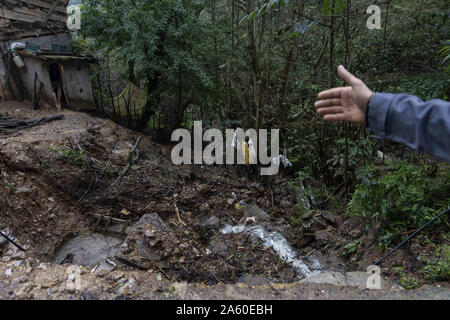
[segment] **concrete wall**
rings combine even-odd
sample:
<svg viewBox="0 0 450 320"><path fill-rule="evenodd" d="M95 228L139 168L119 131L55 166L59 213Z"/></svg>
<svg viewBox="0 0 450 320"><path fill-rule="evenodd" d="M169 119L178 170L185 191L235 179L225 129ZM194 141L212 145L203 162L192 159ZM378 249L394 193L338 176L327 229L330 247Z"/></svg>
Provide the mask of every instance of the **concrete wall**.
<svg viewBox="0 0 450 320"><path fill-rule="evenodd" d="M71 108L81 111L95 110L96 106L93 97L92 85L90 75L90 63L80 60L67 60L69 61L59 62L63 65L68 97ZM56 107L53 96L53 90L49 73L51 63L28 57L23 57L26 67L20 69L20 74L23 84L32 97L34 82L35 72L38 76L37 89L39 88L39 81L44 84L43 91L41 95L41 100L46 102L51 106Z"/></svg>
<svg viewBox="0 0 450 320"><path fill-rule="evenodd" d="M75 109L84 111L91 110L95 110L96 106L93 97L93 93L89 62L81 60L76 60L71 62L63 62L64 71L68 94L69 99L71 106Z"/></svg>
<svg viewBox="0 0 450 320"><path fill-rule="evenodd" d="M41 96L41 100L45 101L52 106L56 107L52 95L52 88L50 78L48 65L39 60L33 58L27 57L22 57L24 61L26 66L23 68L19 69L21 79L25 88L28 92L31 97L33 95L34 87L34 83L35 73L37 73L38 79L36 86L38 91L39 87L39 81L43 83L44 87Z"/></svg>

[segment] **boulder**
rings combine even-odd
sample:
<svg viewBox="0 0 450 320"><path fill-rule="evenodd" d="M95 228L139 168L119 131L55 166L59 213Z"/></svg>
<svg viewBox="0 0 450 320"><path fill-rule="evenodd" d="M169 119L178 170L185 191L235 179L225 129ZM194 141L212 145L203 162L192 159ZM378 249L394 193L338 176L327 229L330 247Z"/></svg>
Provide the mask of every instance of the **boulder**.
<svg viewBox="0 0 450 320"><path fill-rule="evenodd" d="M315 238L316 242L320 245L325 245L330 243L334 243L336 242L336 238L334 234L330 231L326 229L327 230L320 230L316 232L315 233Z"/></svg>
<svg viewBox="0 0 450 320"><path fill-rule="evenodd" d="M257 206L249 205L245 205L244 208L244 218L255 217L259 218L262 220L268 220L270 219L270 215L268 214L263 210Z"/></svg>

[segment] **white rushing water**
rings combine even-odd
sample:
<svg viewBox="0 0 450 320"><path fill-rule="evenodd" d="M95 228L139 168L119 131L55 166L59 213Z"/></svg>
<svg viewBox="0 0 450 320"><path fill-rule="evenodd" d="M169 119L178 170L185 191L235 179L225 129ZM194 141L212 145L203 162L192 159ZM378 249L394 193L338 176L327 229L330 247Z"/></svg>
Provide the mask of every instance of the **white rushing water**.
<svg viewBox="0 0 450 320"><path fill-rule="evenodd" d="M248 227L243 225L233 226L228 225L219 231L223 234L228 234L232 233L237 234L245 232L250 234L262 240L264 246L273 248L274 250L282 260L292 264L295 270L304 277L308 277L320 272L318 271L312 271L301 259L297 258L297 254L288 243L288 241L278 232L270 232L261 226L254 226ZM315 267L318 267L318 262L314 261Z"/></svg>

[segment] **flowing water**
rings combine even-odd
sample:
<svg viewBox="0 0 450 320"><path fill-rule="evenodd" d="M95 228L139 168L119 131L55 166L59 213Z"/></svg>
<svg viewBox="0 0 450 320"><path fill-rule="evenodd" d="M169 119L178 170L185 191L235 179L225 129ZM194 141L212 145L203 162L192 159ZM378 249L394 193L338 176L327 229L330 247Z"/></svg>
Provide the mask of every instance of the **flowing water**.
<svg viewBox="0 0 450 320"><path fill-rule="evenodd" d="M219 231L224 234L236 233L236 234L245 232L254 236L263 241L264 246L268 247L272 247L281 259L291 264L299 274L305 278L321 272L317 270L313 270L300 259L294 249L289 245L287 240L278 232L270 232L261 226L253 226L249 227L243 225L233 226L228 225ZM319 269L320 265L318 261L314 261L314 269Z"/></svg>

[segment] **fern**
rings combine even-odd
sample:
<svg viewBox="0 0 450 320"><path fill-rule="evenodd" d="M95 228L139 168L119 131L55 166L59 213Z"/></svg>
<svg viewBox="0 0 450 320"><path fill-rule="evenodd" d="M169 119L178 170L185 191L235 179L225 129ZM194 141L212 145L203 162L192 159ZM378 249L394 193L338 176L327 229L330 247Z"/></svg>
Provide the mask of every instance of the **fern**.
<svg viewBox="0 0 450 320"><path fill-rule="evenodd" d="M450 60L450 40L446 42L449 44L445 46L440 50L439 51L440 55L444 58L442 62L444 64L448 61ZM446 72L450 72L450 63L445 69Z"/></svg>

